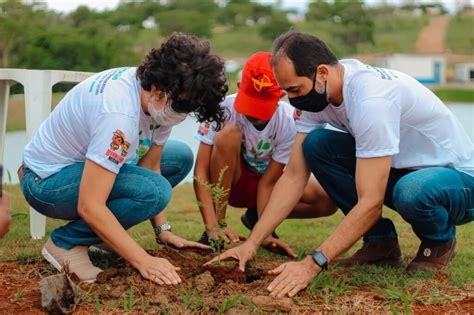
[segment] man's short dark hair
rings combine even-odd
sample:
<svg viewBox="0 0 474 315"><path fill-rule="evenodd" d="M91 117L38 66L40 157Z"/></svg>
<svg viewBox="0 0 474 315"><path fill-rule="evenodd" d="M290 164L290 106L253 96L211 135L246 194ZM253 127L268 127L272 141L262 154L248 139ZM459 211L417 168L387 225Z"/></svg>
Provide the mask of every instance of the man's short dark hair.
<svg viewBox="0 0 474 315"><path fill-rule="evenodd" d="M152 85L169 95L173 101L171 106L176 112L187 113L193 112L199 122L208 121L215 121L217 125L216 129L220 129L224 119L224 113L220 105L228 89L226 82L224 60L217 56L212 54L209 42L183 33L172 33L169 38L162 43L160 48L151 50L138 68L136 74L140 80L142 88L147 91L151 90Z"/></svg>
<svg viewBox="0 0 474 315"><path fill-rule="evenodd" d="M334 65L338 63L338 59L322 40L315 36L297 31L291 30L280 35L273 43L272 66L274 66L280 61L282 57L287 57L292 61L297 75L313 78L316 69L320 64Z"/></svg>

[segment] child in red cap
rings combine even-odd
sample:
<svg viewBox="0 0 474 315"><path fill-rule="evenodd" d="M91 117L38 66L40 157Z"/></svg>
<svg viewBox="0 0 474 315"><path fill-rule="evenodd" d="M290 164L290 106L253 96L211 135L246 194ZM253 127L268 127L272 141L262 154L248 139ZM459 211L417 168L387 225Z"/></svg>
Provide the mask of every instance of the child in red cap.
<svg viewBox="0 0 474 315"><path fill-rule="evenodd" d="M237 94L230 95L220 104L226 111L225 127L217 133L213 123L204 122L199 126L196 136L200 143L195 169L196 178L194 184L196 194L206 230L199 241L208 244L208 237L218 238L228 242L236 242L243 238L230 227L223 224L227 205L249 209L242 217L242 223L251 230L258 219L258 211L263 210L270 196L274 185L283 172L289 158L291 149L296 135L296 128L293 116L294 109L287 103L280 100L284 95L273 75L270 63L271 52L258 52L249 58L244 67ZM312 176L299 203L290 217L318 217L332 214L336 209L314 177ZM203 183L207 182L213 184L219 183L219 174L225 169L220 185L229 191L217 203ZM265 244L276 250L282 251L291 256L295 255L284 242L278 240L275 233Z"/></svg>

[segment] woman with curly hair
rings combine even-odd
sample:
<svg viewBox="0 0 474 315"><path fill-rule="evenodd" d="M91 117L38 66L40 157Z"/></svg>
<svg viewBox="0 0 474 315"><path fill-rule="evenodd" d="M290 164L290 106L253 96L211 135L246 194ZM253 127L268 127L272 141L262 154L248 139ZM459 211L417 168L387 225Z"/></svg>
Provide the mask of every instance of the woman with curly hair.
<svg viewBox="0 0 474 315"><path fill-rule="evenodd" d="M101 271L90 262L87 248L103 242L133 265L146 278L161 284L176 284L180 282L179 269L165 259L151 256L128 235L127 229L148 219L152 222L158 242L181 248L187 247L208 248L203 245L185 240L173 234L163 211L170 200L173 186L179 183L190 171L193 161L192 152L186 144L176 141L168 140L172 127L183 121L189 113L194 113L198 121L214 121L220 126L224 115L219 105L227 90L223 59L211 54L209 42L181 33L174 33L157 49L152 49L138 68L118 68L104 71L88 78L69 91L44 123L25 149L23 156L24 164L20 170L22 191L31 206L46 216L71 221L52 232L42 251L43 256L60 271L67 264L70 272L76 274L82 281L93 282Z"/></svg>

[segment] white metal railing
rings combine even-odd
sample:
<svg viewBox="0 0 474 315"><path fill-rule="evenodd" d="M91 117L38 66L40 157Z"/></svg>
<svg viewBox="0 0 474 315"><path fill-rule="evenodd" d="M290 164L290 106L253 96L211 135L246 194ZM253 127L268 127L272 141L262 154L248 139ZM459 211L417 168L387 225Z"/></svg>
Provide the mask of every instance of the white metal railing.
<svg viewBox="0 0 474 315"><path fill-rule="evenodd" d="M28 141L30 140L39 128L41 124L48 116L51 110L52 92L52 87L56 84L62 82L70 82L75 83L80 82L92 75L94 73L84 72L53 70L7 69L0 69L0 163L3 164L8 106L10 86L17 82L23 85L25 98L26 120L26 129ZM46 217L36 211L30 207L30 232L33 239L39 239L45 236L46 226Z"/></svg>

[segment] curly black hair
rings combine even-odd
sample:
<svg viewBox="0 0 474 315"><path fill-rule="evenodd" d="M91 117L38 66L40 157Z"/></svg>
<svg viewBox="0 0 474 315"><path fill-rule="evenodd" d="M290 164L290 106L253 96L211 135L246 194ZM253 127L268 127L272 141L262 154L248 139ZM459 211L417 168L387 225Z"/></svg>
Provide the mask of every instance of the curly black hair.
<svg viewBox="0 0 474 315"><path fill-rule="evenodd" d="M208 121L216 121L216 130L220 130L225 119L224 113L220 105L228 90L227 80L225 76L225 68L223 59L212 54L209 42L187 34L175 32L169 36L167 40L161 44L160 48L151 50L145 57L143 61L138 67L136 74L141 83L141 87L147 91L151 90L152 85L169 95L173 101L171 105L176 112L185 113L193 112L199 122Z"/></svg>

